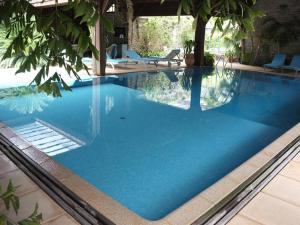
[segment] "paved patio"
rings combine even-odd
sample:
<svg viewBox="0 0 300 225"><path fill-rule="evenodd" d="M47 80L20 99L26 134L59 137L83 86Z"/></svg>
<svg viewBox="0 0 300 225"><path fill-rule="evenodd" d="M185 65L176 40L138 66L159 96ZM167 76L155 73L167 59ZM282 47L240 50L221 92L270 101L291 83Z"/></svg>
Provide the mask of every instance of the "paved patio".
<svg viewBox="0 0 300 225"><path fill-rule="evenodd" d="M15 74L17 68L10 68L6 69L0 68L0 88L5 88L21 86L26 86L31 83L38 72L38 70L24 73ZM106 71L106 75L114 75L132 72L161 71L170 68L166 63L162 63L158 64L158 66L140 63L141 64L134 64L122 65L116 66L114 71L110 66L107 66ZM57 72L62 75L62 77L68 84L72 84L75 78L74 76L69 76L63 68L56 67L52 67L49 74L53 74ZM83 70L78 73L81 79L87 79L93 77L97 77L93 74L93 70L89 70L89 74ZM181 68L176 65L172 65L171 69Z"/></svg>
<svg viewBox="0 0 300 225"><path fill-rule="evenodd" d="M172 64L172 66L168 67L167 63L159 63L157 67L151 63L151 65L142 63L136 64L120 65L116 66L114 71L110 66L107 66L106 71L106 75L116 75L125 73L136 72L141 72L158 71L165 70L170 68L175 69L185 68L185 64L184 62L179 66ZM33 71L19 74L15 75L16 69L12 68L8 69L0 69L1 76L0 77L0 88L6 88L20 86L26 86L31 83L38 71ZM266 70L262 67L245 65L237 63L227 63L226 67L229 68L257 72L268 73L276 75L281 75L295 77L300 77L300 75L292 71L286 71L272 70L268 69ZM75 78L70 76L61 68L55 67L51 67L50 74L57 72L62 75L63 79L68 83L72 83ZM85 79L95 77L92 70L89 70L90 75L85 71L80 71L79 74L81 79ZM218 68L223 68L223 63L219 61Z"/></svg>
<svg viewBox="0 0 300 225"><path fill-rule="evenodd" d="M236 63L229 64L231 63L229 63L225 66L228 68L236 69L239 70L243 70L256 72L267 73L275 75L279 75L295 77L300 77L300 73L297 74L297 73L293 71L289 71L285 70L285 71L278 70L266 69L262 67L258 66L244 65L245 64ZM221 64L222 63L218 64L221 65Z"/></svg>
<svg viewBox="0 0 300 225"><path fill-rule="evenodd" d="M231 225L292 225L300 224L300 155L298 154L274 179L231 220L228 224Z"/></svg>
<svg viewBox="0 0 300 225"><path fill-rule="evenodd" d="M36 202L39 206L39 212L41 212L43 217L43 225L77 225L78 223L59 206L42 190L29 178L12 162L0 151L0 182L5 190L10 178L15 186L21 185L18 189L16 194L20 197L20 210L17 216L12 211L7 215L14 220L20 220L26 218L33 212ZM0 214L6 212L4 204L0 201Z"/></svg>

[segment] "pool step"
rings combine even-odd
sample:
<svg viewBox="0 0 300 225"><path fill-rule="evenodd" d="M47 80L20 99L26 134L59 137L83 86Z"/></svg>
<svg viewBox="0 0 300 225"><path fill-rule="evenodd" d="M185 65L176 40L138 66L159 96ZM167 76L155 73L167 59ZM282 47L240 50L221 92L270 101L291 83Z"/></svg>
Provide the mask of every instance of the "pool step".
<svg viewBox="0 0 300 225"><path fill-rule="evenodd" d="M30 143L41 151L45 153L50 156L52 156L73 150L80 147L84 145L85 143L76 138L53 126L41 120L34 121L36 122L16 127L14 127L15 132L25 140Z"/></svg>

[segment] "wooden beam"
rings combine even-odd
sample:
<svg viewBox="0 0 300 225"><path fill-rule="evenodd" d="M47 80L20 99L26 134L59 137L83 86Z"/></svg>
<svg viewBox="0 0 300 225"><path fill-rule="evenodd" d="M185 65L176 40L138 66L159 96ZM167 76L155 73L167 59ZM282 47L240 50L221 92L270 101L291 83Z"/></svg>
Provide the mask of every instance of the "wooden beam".
<svg viewBox="0 0 300 225"><path fill-rule="evenodd" d="M134 16L135 18L141 16L176 16L179 5L179 3L177 2L166 2L162 4L159 3L161 2L155 2L151 3L135 3L134 6Z"/></svg>

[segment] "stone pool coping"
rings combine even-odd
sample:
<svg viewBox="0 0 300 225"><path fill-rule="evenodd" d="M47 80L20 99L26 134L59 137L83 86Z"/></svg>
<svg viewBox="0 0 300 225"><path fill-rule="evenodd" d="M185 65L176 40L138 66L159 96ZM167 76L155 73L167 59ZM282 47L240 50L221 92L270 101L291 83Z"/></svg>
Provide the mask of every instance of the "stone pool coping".
<svg viewBox="0 0 300 225"><path fill-rule="evenodd" d="M118 225L181 225L190 224L194 222L216 206L221 201L235 190L250 177L257 172L270 161L288 145L300 135L300 122L244 163L212 185L160 220L154 221L149 221L141 217L123 206L72 172L61 165L20 137L10 128L0 122L0 133L29 157L60 182L86 202L114 223Z"/></svg>

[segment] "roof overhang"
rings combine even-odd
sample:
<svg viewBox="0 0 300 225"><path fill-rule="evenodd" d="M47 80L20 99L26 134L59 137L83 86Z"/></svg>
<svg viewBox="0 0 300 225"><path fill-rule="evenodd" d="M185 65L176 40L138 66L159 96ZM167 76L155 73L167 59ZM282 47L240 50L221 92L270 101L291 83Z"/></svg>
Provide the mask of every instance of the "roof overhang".
<svg viewBox="0 0 300 225"><path fill-rule="evenodd" d="M36 7L46 8L48 7L52 7L58 5L64 5L68 3L68 0L56 0L58 1L54 0L29 0L30 3Z"/></svg>
<svg viewBox="0 0 300 225"><path fill-rule="evenodd" d="M180 0L165 0L163 4L161 4L161 0L132 0L134 12L134 18L142 16L176 16L179 5ZM46 8L52 7L58 4L59 5L63 5L68 3L68 0L57 0L59 1L53 0L29 0L30 3L37 7ZM108 0L101 0L107 5L109 1L110 3L114 1Z"/></svg>
<svg viewBox="0 0 300 225"><path fill-rule="evenodd" d="M165 0L163 4L161 4L161 0L132 0L133 4L134 12L134 16L135 18L141 16L176 16L179 6L179 0Z"/></svg>

